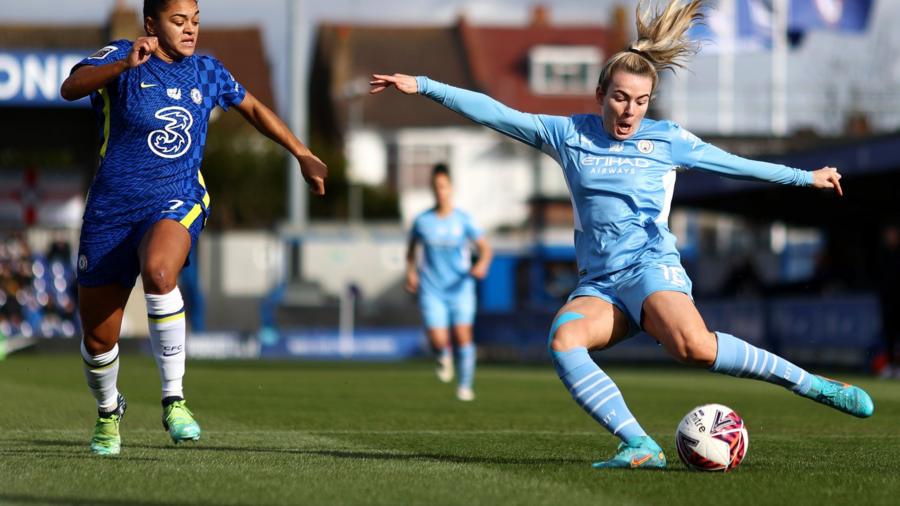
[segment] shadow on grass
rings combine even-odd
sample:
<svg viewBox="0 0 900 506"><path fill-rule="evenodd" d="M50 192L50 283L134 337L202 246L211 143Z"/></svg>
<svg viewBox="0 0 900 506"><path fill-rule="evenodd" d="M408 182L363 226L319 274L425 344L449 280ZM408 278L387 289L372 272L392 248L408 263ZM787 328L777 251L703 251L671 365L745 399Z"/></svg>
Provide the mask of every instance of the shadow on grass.
<svg viewBox="0 0 900 506"><path fill-rule="evenodd" d="M79 460L102 459L113 459L116 461L127 461L156 462L162 459L151 457L144 457L120 455L103 457L91 454L85 445L84 452L59 451L37 450L34 448L12 449L0 449L0 456L7 457L25 457L31 459L72 459Z"/></svg>
<svg viewBox="0 0 900 506"><path fill-rule="evenodd" d="M428 461L453 463L516 465L563 464L584 464L584 459L544 458L488 457L409 452L405 453L395 452L381 452L370 450L301 449L297 448L258 448L210 446L199 443L194 445L177 447L173 446L167 446L163 447L137 444L129 445L130 448L137 448L168 451L189 451L235 453L268 453L272 454L327 457L344 459L359 460L414 461Z"/></svg>
<svg viewBox="0 0 900 506"><path fill-rule="evenodd" d="M143 501L131 499L125 501L122 499L101 499L95 498L87 499L63 498L9 494L0 492L0 504L38 504L61 505L75 505L79 506L96 505L101 506L126 504L140 506L164 506L169 505L182 506L208 504L213 503L195 502L191 503L185 502L180 503L168 502Z"/></svg>

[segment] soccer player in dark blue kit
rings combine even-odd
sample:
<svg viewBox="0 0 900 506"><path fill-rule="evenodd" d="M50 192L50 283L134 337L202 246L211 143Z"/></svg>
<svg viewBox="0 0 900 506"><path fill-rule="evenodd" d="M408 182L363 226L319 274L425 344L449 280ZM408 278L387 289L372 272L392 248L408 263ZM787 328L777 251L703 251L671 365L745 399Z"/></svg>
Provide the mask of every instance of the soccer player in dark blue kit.
<svg viewBox="0 0 900 506"><path fill-rule="evenodd" d="M117 391L118 342L124 309L137 276L141 276L146 297L152 346L162 382L163 424L174 442L199 439L201 430L185 403L182 385L185 368L185 324L183 300L175 282L206 222L210 201L200 168L210 115L214 107L235 108L259 131L279 143L299 161L302 175L314 193L323 195L327 168L272 111L243 88L215 57L194 55L199 33L199 9L197 0L144 0L144 38L115 41L78 63L61 87L61 96L70 101L90 95L102 135L101 162L88 195L79 245L78 274L80 308L84 336L81 347L87 384L97 401L99 414L90 447L93 454L110 455L120 453L119 424L126 410L125 398Z"/></svg>

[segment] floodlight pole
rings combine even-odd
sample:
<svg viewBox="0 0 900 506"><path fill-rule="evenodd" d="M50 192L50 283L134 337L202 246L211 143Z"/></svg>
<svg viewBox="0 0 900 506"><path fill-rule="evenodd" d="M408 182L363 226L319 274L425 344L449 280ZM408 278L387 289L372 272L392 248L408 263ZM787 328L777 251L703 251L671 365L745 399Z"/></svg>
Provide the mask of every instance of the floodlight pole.
<svg viewBox="0 0 900 506"><path fill-rule="evenodd" d="M788 130L787 119L787 76L788 42L787 38L788 18L788 11L789 5L787 0L774 0L772 4L772 46L772 115L771 122L772 134L777 137L785 136Z"/></svg>
<svg viewBox="0 0 900 506"><path fill-rule="evenodd" d="M289 125L294 134L305 144L309 144L307 120L308 100L307 64L308 52L307 48L308 32L304 16L304 0L286 0L288 13L288 104L289 108L288 119ZM296 233L304 231L308 224L308 193L301 175L299 164L293 156L288 158L288 192L289 228Z"/></svg>
<svg viewBox="0 0 900 506"><path fill-rule="evenodd" d="M308 145L307 110L308 105L307 92L307 32L304 22L304 0L286 0L287 34L286 52L288 65L287 82L287 123L292 132L304 143ZM287 203L288 213L286 221L280 228L282 237L286 242L285 279L288 284L294 284L303 280L303 267L301 238L308 225L308 193L301 175L299 163L292 155L287 158Z"/></svg>

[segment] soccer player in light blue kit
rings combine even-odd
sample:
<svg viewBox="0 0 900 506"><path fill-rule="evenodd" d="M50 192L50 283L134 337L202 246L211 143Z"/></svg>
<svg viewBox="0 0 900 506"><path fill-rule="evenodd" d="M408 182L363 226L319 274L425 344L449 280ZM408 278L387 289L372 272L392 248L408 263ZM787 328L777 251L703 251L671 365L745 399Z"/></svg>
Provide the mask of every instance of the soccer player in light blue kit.
<svg viewBox="0 0 900 506"><path fill-rule="evenodd" d="M476 354L472 328L476 310L475 280L483 279L488 271L492 255L490 244L468 214L453 207L450 173L444 164L434 166L431 180L436 206L416 216L411 230L407 255L406 289L412 293L418 293L420 307L430 343L436 354L438 364L437 371L438 378L445 383L452 381L454 368L450 334L452 328L457 352L458 377L457 399L471 402L475 397L473 388ZM473 243L477 248L478 260L472 265L470 247ZM416 251L420 243L423 251L422 260L417 266Z"/></svg>
<svg viewBox="0 0 900 506"><path fill-rule="evenodd" d="M872 416L875 405L863 389L814 375L780 357L726 333L709 331L693 303L690 280L685 274L667 222L677 169L701 170L730 177L833 190L841 195L840 174L830 166L812 172L739 158L706 143L672 122L644 118L662 70L682 65L679 60L697 50L685 37L693 22L702 20L703 0L670 0L662 11L637 11L637 39L627 49L612 56L602 68L596 94L602 115L582 114L566 117L525 114L509 108L484 95L448 86L428 79L397 74L372 76L372 94L392 86L407 94L422 94L469 118L548 153L558 161L568 182L575 216L575 242L580 282L558 314L550 329L549 350L558 375L577 403L593 418L622 441L612 459L594 463L595 468L665 468L667 459L658 444L643 430L626 405L616 384L592 360L587 351L607 348L643 329L680 361L736 377L747 377L780 385L797 394L858 417Z"/></svg>
<svg viewBox="0 0 900 506"><path fill-rule="evenodd" d="M210 199L199 171L210 115L215 107L237 109L256 129L281 144L298 159L304 177L315 193L323 194L327 167L302 144L273 112L248 93L214 57L194 55L199 29L199 10L196 0L144 0L145 38L115 41L79 63L61 87L61 95L69 101L90 95L102 134L101 163L89 192L81 233L78 262L79 306L84 335L81 346L85 375L99 412L90 447L94 454L111 455L120 453L119 425L127 406L116 385L119 366L117 345L125 306L136 279L140 274L146 296L151 343L162 383L163 425L174 442L200 439L200 428L184 401L183 380L185 369L185 320L183 300L175 281L199 235L209 214Z"/></svg>

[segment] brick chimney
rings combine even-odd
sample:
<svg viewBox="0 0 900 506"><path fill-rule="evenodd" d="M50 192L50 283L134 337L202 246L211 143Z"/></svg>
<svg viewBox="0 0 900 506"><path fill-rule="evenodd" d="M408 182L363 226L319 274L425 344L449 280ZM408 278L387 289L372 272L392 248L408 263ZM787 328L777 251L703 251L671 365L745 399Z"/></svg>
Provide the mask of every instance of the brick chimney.
<svg viewBox="0 0 900 506"><path fill-rule="evenodd" d="M530 26L534 28L545 28L550 26L550 12L548 8L542 5L535 5L532 10Z"/></svg>

